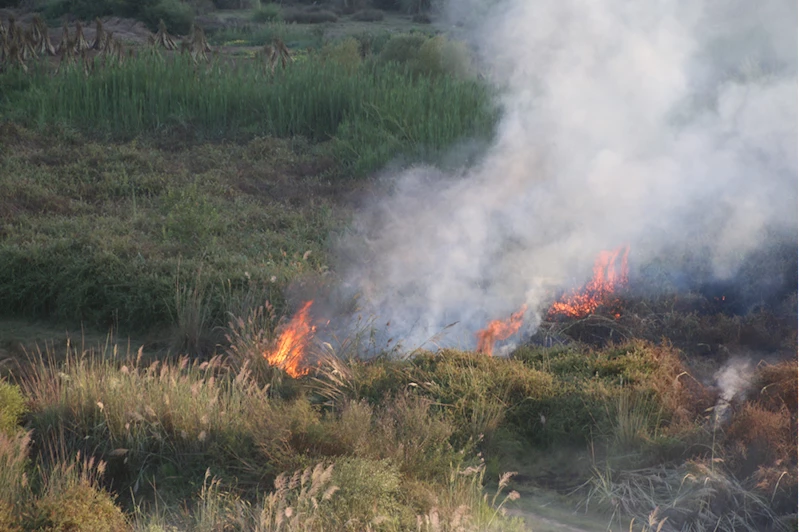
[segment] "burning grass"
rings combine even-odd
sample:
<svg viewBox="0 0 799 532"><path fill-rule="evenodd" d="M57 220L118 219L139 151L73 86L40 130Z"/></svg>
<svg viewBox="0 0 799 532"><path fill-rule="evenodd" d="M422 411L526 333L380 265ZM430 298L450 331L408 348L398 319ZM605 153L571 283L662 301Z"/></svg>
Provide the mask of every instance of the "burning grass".
<svg viewBox="0 0 799 532"><path fill-rule="evenodd" d="M582 492L591 507L605 508L617 519L656 515L686 530L700 528L718 516L723 530L756 529L792 512L788 499L795 489L796 416L786 405L795 403L795 364L760 367L753 380L760 388L737 402L729 425L713 425L714 391L696 382L675 349L637 341L596 350L586 346L520 349L509 359L451 350L422 354L405 361L382 358L366 361L327 356L308 374L294 380L262 357L262 348L281 336L272 310L233 323L240 341L229 359L148 361L142 353L71 351L60 364L50 356L39 357L19 380L30 411L25 421L39 441L57 441L62 463L81 453L106 462L104 478L94 486L121 494L119 505L134 512L126 494L132 490L139 502L158 500L170 508L194 499L193 511L160 516L140 505L136 519L143 525L157 518L184 524L214 523L218 526L254 526L260 518L271 524L286 509L329 530L340 530L348 520L389 530L416 530L417 521L461 523L466 530L513 526L498 514L504 494L490 502L482 497L483 484L521 456L547 456L555 449L593 448L593 462L575 460L569 477L560 479L562 489L574 489L591 479ZM558 473L541 464L530 478L541 482ZM259 339L243 334L248 325L272 331ZM38 463L40 444L25 453ZM21 464L14 475L35 474Z"/></svg>
<svg viewBox="0 0 799 532"><path fill-rule="evenodd" d="M41 355L20 380L31 411L28 423L39 443L29 451L26 443L10 459L20 467L4 470L16 483L24 473L49 484L77 454L92 456L87 472L103 461L87 486L97 490L111 489L123 496L119 503L133 512L132 501L124 496L132 492L137 502L140 522L149 519L141 504L156 498L168 507L197 497L192 513L167 517L185 524L211 521L217 526L239 519L251 524L261 519L274 528L276 519L291 518L286 507L299 514L300 525L315 522L324 530L344 530L346 522L372 523L379 530L415 530L417 518L459 522L468 529L507 530L515 524L499 515L495 506L481 496L484 470L470 446L455 447L452 438L455 427L430 399L406 392L374 406L361 402L349 402L334 410L319 406L307 388L291 399L280 399L281 391L259 384L246 367L236 369L217 359L202 363L179 360L148 363L141 352L126 354L70 351L63 363L55 363L50 355ZM24 455L29 455L39 467L30 470L25 464ZM54 516L43 502L40 509L53 519L67 515ZM71 498L69 483L59 492ZM254 495L259 491L272 491L264 498Z"/></svg>

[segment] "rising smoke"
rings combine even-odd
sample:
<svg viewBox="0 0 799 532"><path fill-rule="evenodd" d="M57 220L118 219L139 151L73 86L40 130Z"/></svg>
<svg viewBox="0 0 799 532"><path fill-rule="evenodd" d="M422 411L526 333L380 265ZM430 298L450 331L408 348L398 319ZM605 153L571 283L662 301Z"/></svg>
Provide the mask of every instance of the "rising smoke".
<svg viewBox="0 0 799 532"><path fill-rule="evenodd" d="M534 328L555 289L583 284L599 251L629 244L632 266L659 261L676 268L685 255L700 256L710 276L724 280L737 276L743 260L771 238L797 239L797 4L780 0L750 1L512 0L452 0L443 9L447 29L470 42L500 95L503 113L494 142L478 164L455 174L424 167L387 177L391 191L359 216L353 234L341 243L343 286L358 295L361 312L392 323L392 332L406 336L417 346L451 323L457 322L437 344L474 347L476 331L490 319L505 318L526 303L528 323Z"/></svg>

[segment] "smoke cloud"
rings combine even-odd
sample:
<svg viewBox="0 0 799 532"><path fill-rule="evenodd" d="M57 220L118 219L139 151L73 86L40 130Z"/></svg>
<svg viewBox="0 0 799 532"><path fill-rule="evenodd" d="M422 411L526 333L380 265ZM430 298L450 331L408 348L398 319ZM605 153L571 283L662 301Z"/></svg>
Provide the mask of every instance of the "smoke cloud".
<svg viewBox="0 0 799 532"><path fill-rule="evenodd" d="M446 29L469 41L478 54L481 67L501 95L502 116L492 146L476 165L455 173L422 166L387 178L391 190L359 215L352 233L340 243L344 289L358 294L361 312L391 322L392 333L407 335L409 345L419 346L450 324L458 322L435 340L438 345L475 346L474 333L490 319L505 318L527 303L529 325L535 327L555 288L566 289L586 281L597 252L629 243L632 266L658 261L677 265L686 253L701 256L710 277L727 280L739 274L743 260L770 239L797 237L797 4L778 0L756 2L711 0L635 2L627 0L456 0L444 6Z"/></svg>

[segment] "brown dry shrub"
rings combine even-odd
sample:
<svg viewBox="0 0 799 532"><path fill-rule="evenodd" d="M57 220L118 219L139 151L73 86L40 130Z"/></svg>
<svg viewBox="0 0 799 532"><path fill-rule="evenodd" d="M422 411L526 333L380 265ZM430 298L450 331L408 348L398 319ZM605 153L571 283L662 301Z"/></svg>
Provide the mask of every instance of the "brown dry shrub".
<svg viewBox="0 0 799 532"><path fill-rule="evenodd" d="M753 477L756 489L769 498L775 510L781 514L792 513L796 511L797 489L799 482L796 467L759 466Z"/></svg>
<svg viewBox="0 0 799 532"><path fill-rule="evenodd" d="M792 415L786 407L778 411L768 410L760 405L749 402L743 405L734 415L726 432L726 442L731 450L730 465L741 476L749 476L761 466L792 467L796 453L796 435L792 428Z"/></svg>
<svg viewBox="0 0 799 532"><path fill-rule="evenodd" d="M672 429L690 428L714 403L715 399L712 392L691 375L682 361L678 350L668 344L656 345L642 341L634 341L629 344L632 348L643 350L648 360L655 368L642 378L643 386L652 388L659 399L660 403L670 415Z"/></svg>
<svg viewBox="0 0 799 532"><path fill-rule="evenodd" d="M798 365L797 360L793 359L774 364L761 364L758 368L753 383L758 394L754 400L768 410L777 411L787 408L795 418L797 411L797 401L798 397L797 382L797 375Z"/></svg>

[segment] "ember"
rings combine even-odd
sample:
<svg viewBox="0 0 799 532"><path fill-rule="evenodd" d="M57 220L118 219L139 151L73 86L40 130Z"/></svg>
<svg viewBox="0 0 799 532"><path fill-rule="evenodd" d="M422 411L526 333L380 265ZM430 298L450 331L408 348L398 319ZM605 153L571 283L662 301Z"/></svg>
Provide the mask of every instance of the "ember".
<svg viewBox="0 0 799 532"><path fill-rule="evenodd" d="M589 315L598 307L608 301L608 296L626 284L628 279L628 267L627 262L629 250L627 245L614 250L601 252L595 261L593 277L581 290L572 292L561 297L561 299L553 304L548 313L549 318L561 315L573 318L579 318Z"/></svg>
<svg viewBox="0 0 799 532"><path fill-rule="evenodd" d="M524 313L526 312L527 306L523 305L520 310L512 314L510 318L506 321L496 320L491 321L486 328L477 332L478 344L477 351L490 356L492 355L494 343L498 340L502 340L506 339L519 330L523 322Z"/></svg>
<svg viewBox="0 0 799 532"><path fill-rule="evenodd" d="M307 374L310 370L309 366L305 368L303 364L306 354L306 350L315 331L315 327L310 324L309 310L313 302L312 300L304 304L285 326L277 339L273 351L263 353L269 364L281 368L294 379Z"/></svg>

